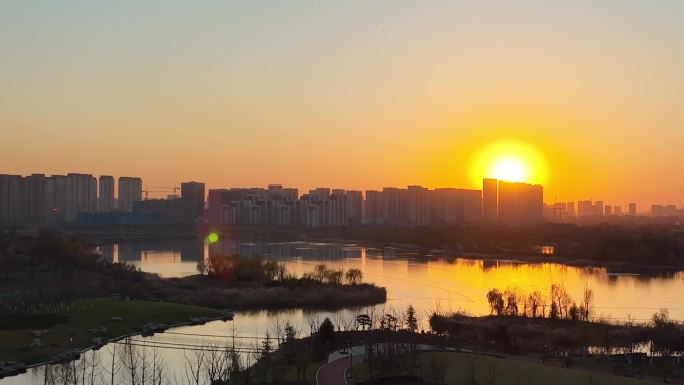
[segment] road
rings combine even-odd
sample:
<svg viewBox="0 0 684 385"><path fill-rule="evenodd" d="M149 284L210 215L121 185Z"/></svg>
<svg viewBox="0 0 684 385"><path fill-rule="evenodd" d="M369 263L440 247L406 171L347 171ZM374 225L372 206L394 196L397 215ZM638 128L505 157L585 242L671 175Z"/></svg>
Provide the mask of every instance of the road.
<svg viewBox="0 0 684 385"><path fill-rule="evenodd" d="M346 385L345 371L350 365L350 360L348 356L336 359L319 368L316 377L317 385ZM352 365L363 361L363 355L352 355Z"/></svg>

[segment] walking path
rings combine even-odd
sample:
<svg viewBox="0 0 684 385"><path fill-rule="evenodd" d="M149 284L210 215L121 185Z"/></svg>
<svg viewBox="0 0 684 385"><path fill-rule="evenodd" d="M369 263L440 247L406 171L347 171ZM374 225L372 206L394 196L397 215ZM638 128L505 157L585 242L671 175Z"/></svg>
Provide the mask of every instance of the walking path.
<svg viewBox="0 0 684 385"><path fill-rule="evenodd" d="M316 375L316 379L317 385L346 385L345 371L352 365L358 363L363 362L364 357L363 352L364 346L351 348L345 355L339 351L330 354L328 363L320 367Z"/></svg>

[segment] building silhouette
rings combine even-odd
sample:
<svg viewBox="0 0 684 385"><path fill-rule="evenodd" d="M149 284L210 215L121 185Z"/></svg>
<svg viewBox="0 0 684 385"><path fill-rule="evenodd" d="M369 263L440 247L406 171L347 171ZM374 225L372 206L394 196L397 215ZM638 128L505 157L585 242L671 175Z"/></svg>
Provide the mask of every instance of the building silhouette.
<svg viewBox="0 0 684 385"><path fill-rule="evenodd" d="M516 182L498 181L498 222L510 224L530 224L543 222L544 218L543 205L543 187L540 185L534 185Z"/></svg>
<svg viewBox="0 0 684 385"><path fill-rule="evenodd" d="M85 174L69 173L66 177L66 212L65 219L68 221L74 221L80 213L93 213L97 211L97 185L96 178L90 174Z"/></svg>
<svg viewBox="0 0 684 385"><path fill-rule="evenodd" d="M191 223L200 221L204 219L205 186L204 183L190 181L192 182L185 182L181 183L181 193L182 217L185 222Z"/></svg>
<svg viewBox="0 0 684 385"><path fill-rule="evenodd" d="M122 212L133 212L133 203L142 200L142 179L137 177L120 177L118 180L118 209Z"/></svg>
<svg viewBox="0 0 684 385"><path fill-rule="evenodd" d="M111 176L101 175L98 181L99 185L98 192L98 212L109 212L114 211L115 186L114 178Z"/></svg>
<svg viewBox="0 0 684 385"><path fill-rule="evenodd" d="M491 223L498 221L498 182L496 179L486 178L483 179L482 200L482 215L484 222Z"/></svg>

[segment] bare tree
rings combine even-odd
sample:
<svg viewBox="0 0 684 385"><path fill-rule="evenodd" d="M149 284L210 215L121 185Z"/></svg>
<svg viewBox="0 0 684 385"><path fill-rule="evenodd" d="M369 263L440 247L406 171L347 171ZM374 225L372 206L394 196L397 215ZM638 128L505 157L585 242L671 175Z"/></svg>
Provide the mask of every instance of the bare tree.
<svg viewBox="0 0 684 385"><path fill-rule="evenodd" d="M122 349L119 356L122 367L123 366L125 375L127 376L126 381L128 384L135 385L139 383L139 377L138 368L140 364L140 358L136 351L136 349L131 340L130 337L127 337L122 345Z"/></svg>
<svg viewBox="0 0 684 385"><path fill-rule="evenodd" d="M115 342L114 344L110 344L108 348L109 354L111 358L111 362L109 367L108 372L110 376L110 385L114 385L115 384L114 380L117 373L119 372L121 365L120 361L117 361L117 345Z"/></svg>
<svg viewBox="0 0 684 385"><path fill-rule="evenodd" d="M589 321L589 319L591 314L591 310L593 302L594 296L592 289L587 285L585 285L584 290L583 297L583 301L581 307L581 316L585 321Z"/></svg>
<svg viewBox="0 0 684 385"><path fill-rule="evenodd" d="M203 367L205 372L205 377L210 384L217 382L224 382L228 380L229 376L229 357L228 350L222 351L219 345L210 344L202 346L204 350L206 350Z"/></svg>
<svg viewBox="0 0 684 385"><path fill-rule="evenodd" d="M185 374L189 384L199 385L201 383L203 366L205 354L205 350L201 349L200 350L196 350L191 353L184 352L185 364Z"/></svg>
<svg viewBox="0 0 684 385"><path fill-rule="evenodd" d="M95 380L96 376L100 376L99 368L102 361L100 356L97 351L90 351L90 359L87 363L90 369L89 382L90 385L95 385ZM84 355L84 360L86 360L88 355ZM97 369L97 374L95 373ZM85 380L83 383L85 384Z"/></svg>

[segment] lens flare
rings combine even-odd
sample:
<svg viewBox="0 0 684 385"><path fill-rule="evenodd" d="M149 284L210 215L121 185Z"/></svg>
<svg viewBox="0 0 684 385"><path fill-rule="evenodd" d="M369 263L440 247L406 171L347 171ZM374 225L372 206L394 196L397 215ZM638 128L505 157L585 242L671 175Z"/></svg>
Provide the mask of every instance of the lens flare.
<svg viewBox="0 0 684 385"><path fill-rule="evenodd" d="M209 245L212 244L213 244L219 241L219 235L215 232L210 232L205 238L205 244Z"/></svg>

